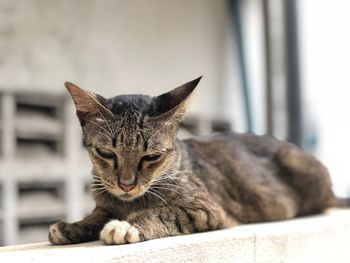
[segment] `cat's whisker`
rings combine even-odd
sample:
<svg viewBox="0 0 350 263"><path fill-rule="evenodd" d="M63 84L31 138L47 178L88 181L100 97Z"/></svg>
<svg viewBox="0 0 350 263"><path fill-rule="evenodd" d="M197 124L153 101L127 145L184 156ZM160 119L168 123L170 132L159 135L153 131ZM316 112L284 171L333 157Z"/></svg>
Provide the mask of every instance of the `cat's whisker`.
<svg viewBox="0 0 350 263"><path fill-rule="evenodd" d="M102 181L100 180L95 179L90 183L93 184L102 184Z"/></svg>
<svg viewBox="0 0 350 263"><path fill-rule="evenodd" d="M152 181L152 184L158 184L167 183L176 185L177 181L178 182L180 181L174 178L168 177L170 178L160 178L159 180L159 178Z"/></svg>
<svg viewBox="0 0 350 263"><path fill-rule="evenodd" d="M105 187L105 185L103 184L92 184L89 186L93 188L100 187Z"/></svg>
<svg viewBox="0 0 350 263"><path fill-rule="evenodd" d="M180 187L176 184L172 184L172 183L167 184L166 182L155 182L157 183L153 183L152 182L151 187L155 186L168 187L173 188L177 188Z"/></svg>
<svg viewBox="0 0 350 263"><path fill-rule="evenodd" d="M104 184L103 183L95 182L90 185L95 186L104 186Z"/></svg>
<svg viewBox="0 0 350 263"><path fill-rule="evenodd" d="M151 187L156 186L165 187L167 186L173 188L177 188L182 186L178 185L176 181L170 180L166 179L168 180L156 180L151 183Z"/></svg>
<svg viewBox="0 0 350 263"><path fill-rule="evenodd" d="M98 107L98 109L99 113L106 123L108 125L110 132L111 137L113 137L113 134L115 134L115 130L112 130L110 123L107 121L105 117L102 113Z"/></svg>
<svg viewBox="0 0 350 263"><path fill-rule="evenodd" d="M90 183L93 184L98 184L103 185L102 181L101 180L97 180L95 179Z"/></svg>
<svg viewBox="0 0 350 263"><path fill-rule="evenodd" d="M170 170L170 172L168 171L167 173L160 175L158 179L167 178L178 178L177 176L181 173L172 173Z"/></svg>
<svg viewBox="0 0 350 263"><path fill-rule="evenodd" d="M91 183L90 188L93 190L97 189L98 190L104 189L105 191L109 193L109 192L106 188L106 187L110 188L114 188L114 186L108 182L97 176L94 176L94 181Z"/></svg>
<svg viewBox="0 0 350 263"><path fill-rule="evenodd" d="M165 176L155 179L155 181L167 181L171 180L172 181L181 180L182 178L171 176Z"/></svg>
<svg viewBox="0 0 350 263"><path fill-rule="evenodd" d="M105 134L99 132L95 130L94 132L101 135L102 136L103 136L109 141L112 139Z"/></svg>
<svg viewBox="0 0 350 263"><path fill-rule="evenodd" d="M99 190L94 190L94 191L96 194L96 196L101 195L103 195L109 192L105 189L97 189Z"/></svg>
<svg viewBox="0 0 350 263"><path fill-rule="evenodd" d="M167 178L167 177L171 178L169 177L173 178L177 178L177 176L184 173L184 171L177 171L174 167L174 169L167 170L166 173L164 173L160 175L159 175L158 179Z"/></svg>
<svg viewBox="0 0 350 263"><path fill-rule="evenodd" d="M166 125L163 126L154 133L153 132L152 136L149 136L151 137L147 140L152 141L153 138L160 132L165 128L168 126ZM149 145L152 146L152 145L153 144Z"/></svg>
<svg viewBox="0 0 350 263"><path fill-rule="evenodd" d="M100 177L94 176L92 182L93 183L101 183L102 181L102 179Z"/></svg>
<svg viewBox="0 0 350 263"><path fill-rule="evenodd" d="M152 189L152 192L158 195L164 199L167 206L168 206L168 204L166 200L167 198L167 196L162 192L158 189L159 190L155 189Z"/></svg>
<svg viewBox="0 0 350 263"><path fill-rule="evenodd" d="M102 129L110 136L112 136L112 133L111 133L105 128L101 125L96 122L92 121L88 119L84 119L82 120L87 121L93 124L94 124Z"/></svg>
<svg viewBox="0 0 350 263"><path fill-rule="evenodd" d="M155 196L161 200L162 201L168 206L168 205L167 201L158 194L160 192L156 193L150 189L149 188L147 192Z"/></svg>
<svg viewBox="0 0 350 263"><path fill-rule="evenodd" d="M90 188L96 188L105 187L103 185L91 185Z"/></svg>
<svg viewBox="0 0 350 263"><path fill-rule="evenodd" d="M93 183L101 183L102 182L101 179L94 178L92 182Z"/></svg>
<svg viewBox="0 0 350 263"><path fill-rule="evenodd" d="M95 191L93 190L98 190L105 189L105 187L101 186L99 187L91 187L90 190Z"/></svg>
<svg viewBox="0 0 350 263"><path fill-rule="evenodd" d="M180 192L175 190L175 189L163 187L157 186L153 186L152 189L158 189L165 190L176 193L180 195L182 195Z"/></svg>
<svg viewBox="0 0 350 263"><path fill-rule="evenodd" d="M107 190L103 188L104 189L94 189L95 194L96 193L100 193L100 194L107 191Z"/></svg>
<svg viewBox="0 0 350 263"><path fill-rule="evenodd" d="M104 200L106 198L114 198L114 196L107 190L103 192L102 192Z"/></svg>
<svg viewBox="0 0 350 263"><path fill-rule="evenodd" d="M162 179L157 179L152 182L152 184L159 184L168 183L174 185L178 185L175 183L179 182L180 178L164 178Z"/></svg>
<svg viewBox="0 0 350 263"><path fill-rule="evenodd" d="M105 187L94 187L89 189L93 190L92 191L105 189Z"/></svg>
<svg viewBox="0 0 350 263"><path fill-rule="evenodd" d="M91 183L90 188L96 188L94 189L99 188L105 188L105 185L101 184L92 184Z"/></svg>

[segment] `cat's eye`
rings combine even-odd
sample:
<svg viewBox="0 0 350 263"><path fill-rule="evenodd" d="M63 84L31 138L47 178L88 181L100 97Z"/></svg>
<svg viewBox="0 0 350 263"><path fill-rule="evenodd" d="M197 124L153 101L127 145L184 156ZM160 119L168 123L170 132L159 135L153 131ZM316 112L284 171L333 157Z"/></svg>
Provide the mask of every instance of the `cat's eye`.
<svg viewBox="0 0 350 263"><path fill-rule="evenodd" d="M95 148L96 152L100 157L108 159L111 159L116 157L115 153L112 152L105 149L100 148L96 147Z"/></svg>
<svg viewBox="0 0 350 263"><path fill-rule="evenodd" d="M138 165L138 170L141 170L143 166L144 163L149 163L149 166L155 166L157 161L161 159L162 155L158 154L149 154L151 155L146 155L141 158Z"/></svg>
<svg viewBox="0 0 350 263"><path fill-rule="evenodd" d="M161 155L159 154L152 154L150 155L146 155L141 158L141 161L151 162L159 160L161 157Z"/></svg>

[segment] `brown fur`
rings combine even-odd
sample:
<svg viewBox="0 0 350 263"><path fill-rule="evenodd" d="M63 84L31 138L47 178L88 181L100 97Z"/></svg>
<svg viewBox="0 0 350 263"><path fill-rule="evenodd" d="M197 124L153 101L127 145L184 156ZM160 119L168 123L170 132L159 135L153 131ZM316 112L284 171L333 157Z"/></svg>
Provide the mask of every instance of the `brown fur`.
<svg viewBox="0 0 350 263"><path fill-rule="evenodd" d="M289 219L294 217L317 213L337 203L331 188L330 178L326 168L311 155L289 143L266 136L258 136L250 134L223 133L181 141L176 139L176 132L185 112L187 99L200 80L196 79L176 89L157 97L138 95L127 95L106 99L101 96L85 91L70 83L66 85L76 105L77 113L83 129L84 138L93 164L94 181L92 187L96 208L87 218L73 224L60 222L50 227L49 240L54 244L66 244L83 242L98 239L99 233L107 222L113 219L127 222L139 231L139 241L170 236L180 235L230 227L240 223L261 222ZM119 229L112 229L109 234L114 236Z"/></svg>

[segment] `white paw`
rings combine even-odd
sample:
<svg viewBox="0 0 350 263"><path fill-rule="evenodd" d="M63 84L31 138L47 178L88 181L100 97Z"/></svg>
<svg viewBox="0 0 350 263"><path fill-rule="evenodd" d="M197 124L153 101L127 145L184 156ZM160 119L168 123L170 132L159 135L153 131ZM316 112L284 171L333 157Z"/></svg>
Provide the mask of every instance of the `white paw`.
<svg viewBox="0 0 350 263"><path fill-rule="evenodd" d="M127 222L126 221L112 220L105 225L100 234L100 238L105 244L109 245L118 244L135 243L140 241L140 237L138 229L132 226Z"/></svg>

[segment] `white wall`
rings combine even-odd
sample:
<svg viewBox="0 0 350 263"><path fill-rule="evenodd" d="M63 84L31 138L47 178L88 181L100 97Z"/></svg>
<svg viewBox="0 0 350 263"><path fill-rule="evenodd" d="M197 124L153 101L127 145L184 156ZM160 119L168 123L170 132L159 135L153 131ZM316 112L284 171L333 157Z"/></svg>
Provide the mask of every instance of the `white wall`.
<svg viewBox="0 0 350 263"><path fill-rule="evenodd" d="M143 93L158 94L199 76L204 75L191 109L195 112L212 115L221 113L226 106L220 102L224 96L221 91L229 84L222 81L224 73L223 67L226 62L225 48L229 23L227 19L227 0L193 0L189 1L153 0L144 1L140 0L117 1L111 0L34 0L22 1L0 0L0 88L17 87L34 90L49 90L62 93L64 80L70 80L84 87L109 96L125 93Z"/></svg>
<svg viewBox="0 0 350 263"><path fill-rule="evenodd" d="M334 188L339 195L350 195L350 170L349 166L350 150L350 120L349 116L350 110L350 33L349 29L350 21L350 2L345 0L309 0L307 1L299 1L301 14L300 27L302 31L301 40L302 53L301 58L302 66L303 84L307 101L310 111L313 115L319 137L319 146L317 150L318 157L329 167L334 183Z"/></svg>

